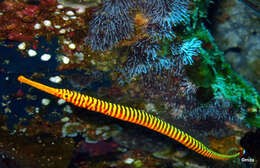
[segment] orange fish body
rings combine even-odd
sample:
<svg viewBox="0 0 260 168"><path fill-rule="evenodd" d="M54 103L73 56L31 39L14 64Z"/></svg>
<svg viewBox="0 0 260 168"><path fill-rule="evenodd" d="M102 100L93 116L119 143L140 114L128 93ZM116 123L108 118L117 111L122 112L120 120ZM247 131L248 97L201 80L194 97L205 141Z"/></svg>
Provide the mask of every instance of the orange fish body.
<svg viewBox="0 0 260 168"><path fill-rule="evenodd" d="M101 113L115 118L136 124L143 126L160 133L165 135L179 142L188 148L206 157L214 159L223 160L227 160L233 158L239 157L241 155L241 151L231 155L222 154L215 152L207 147L202 143L181 130L166 122L156 117L141 110L121 105L108 102L76 92L64 89L53 88L28 79L23 76L19 76L18 79L21 83L24 83L43 91L58 97L79 107L88 109L92 111Z"/></svg>

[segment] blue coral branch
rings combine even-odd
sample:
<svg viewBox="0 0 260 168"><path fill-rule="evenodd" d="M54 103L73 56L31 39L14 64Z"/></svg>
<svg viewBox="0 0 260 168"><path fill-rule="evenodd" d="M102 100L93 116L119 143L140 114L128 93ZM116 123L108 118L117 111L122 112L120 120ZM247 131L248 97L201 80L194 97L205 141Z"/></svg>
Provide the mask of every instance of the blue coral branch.
<svg viewBox="0 0 260 168"><path fill-rule="evenodd" d="M94 17L90 22L90 29L87 41L93 50L98 50L102 51L112 49L112 47L116 44L121 40L129 38L131 33L133 32L133 18L130 17L128 13L128 9L133 6L133 2L126 0L105 0L105 1L102 8L96 12L95 16Z"/></svg>
<svg viewBox="0 0 260 168"><path fill-rule="evenodd" d="M116 44L121 40L128 39L133 31L134 30L133 25L134 24L133 17L129 16L129 9L134 8L140 9L143 14L147 17L149 21L145 29L145 30L150 36L159 38L160 40L165 39L171 39L175 38L175 34L173 31L173 26L176 26L181 23L185 23L189 22L189 0L141 0L137 1L133 0L105 0L101 9L96 12L94 18L90 22L90 29L88 37L86 41L90 46L94 50L104 51L105 50L110 50Z"/></svg>
<svg viewBox="0 0 260 168"><path fill-rule="evenodd" d="M160 50L161 52L161 47L158 42L154 39L150 38L145 38L138 41L130 47L130 52L128 56L128 59L124 67L124 72L126 72L131 77L141 74L146 74L150 71L153 70L153 71L158 73L158 74L164 69L169 69L173 65L173 61L170 59L166 57L159 55Z"/></svg>
<svg viewBox="0 0 260 168"><path fill-rule="evenodd" d="M194 38L190 40L184 40L184 42L180 45L176 45L174 42L171 46L171 51L172 55L179 55L182 59L182 63L185 65L192 65L194 61L193 60L193 56L197 56L200 52L200 48L201 48L202 41L197 39L198 38Z"/></svg>
<svg viewBox="0 0 260 168"><path fill-rule="evenodd" d="M139 3L140 8L141 6L141 11L148 17L149 21L148 25L146 29L147 33L153 36L155 35L159 37L161 39L165 38L167 39L171 39L176 36L175 35L173 31L172 32L173 26L176 26L181 23L185 23L189 22L189 19L190 15L188 7L189 7L189 1L185 0L148 0L150 1L141 0Z"/></svg>

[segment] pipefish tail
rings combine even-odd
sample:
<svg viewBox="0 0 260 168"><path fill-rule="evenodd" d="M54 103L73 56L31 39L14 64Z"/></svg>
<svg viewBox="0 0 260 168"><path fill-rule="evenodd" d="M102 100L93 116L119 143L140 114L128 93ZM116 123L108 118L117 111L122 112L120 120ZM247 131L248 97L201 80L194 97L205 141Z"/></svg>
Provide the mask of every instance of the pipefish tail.
<svg viewBox="0 0 260 168"><path fill-rule="evenodd" d="M227 160L233 158L239 157L241 155L241 151L231 155L222 154L215 152L207 147L202 143L181 130L166 122L156 117L141 110L138 110L134 108L128 107L121 105L108 102L73 91L68 90L64 89L53 88L31 80L23 76L19 76L18 79L21 83L24 83L43 91L58 97L79 107L85 108L92 111L97 112L122 120L143 126L167 136L177 141L185 146L190 149L206 157L214 159L223 160Z"/></svg>

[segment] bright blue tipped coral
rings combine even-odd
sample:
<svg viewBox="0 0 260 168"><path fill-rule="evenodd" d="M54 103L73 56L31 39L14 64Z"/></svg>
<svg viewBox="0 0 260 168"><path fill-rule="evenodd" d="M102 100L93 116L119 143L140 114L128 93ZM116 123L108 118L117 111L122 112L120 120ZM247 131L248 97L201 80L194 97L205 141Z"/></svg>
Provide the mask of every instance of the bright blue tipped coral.
<svg viewBox="0 0 260 168"><path fill-rule="evenodd" d="M194 38L190 40L184 40L184 42L180 45L176 46L174 43L171 47L171 51L173 55L178 55L178 54L182 57L182 61L184 65L192 65L193 63L194 62L192 57L195 56L197 56L200 51L201 46L202 42L203 41L196 39L198 38Z"/></svg>
<svg viewBox="0 0 260 168"><path fill-rule="evenodd" d="M139 41L132 45L130 49L130 53L124 69L129 75L131 77L141 74L146 74L150 71L156 72L157 74L161 73L163 69L168 70L174 67L179 67L176 69L180 70L183 65L192 65L194 61L193 62L193 57L198 55L201 47L202 41L195 38L190 40L186 40L181 44L177 44L173 43L170 48L171 52L170 58L166 55L159 54L162 52L162 48L159 43L159 42L154 39L150 38L145 38Z"/></svg>

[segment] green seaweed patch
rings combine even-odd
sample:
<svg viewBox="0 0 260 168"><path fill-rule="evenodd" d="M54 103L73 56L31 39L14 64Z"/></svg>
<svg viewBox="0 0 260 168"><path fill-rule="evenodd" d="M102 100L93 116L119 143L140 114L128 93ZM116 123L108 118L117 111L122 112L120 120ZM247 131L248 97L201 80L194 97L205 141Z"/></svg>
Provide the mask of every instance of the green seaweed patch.
<svg viewBox="0 0 260 168"><path fill-rule="evenodd" d="M202 87L207 88L211 86L211 85L215 80L215 75L213 70L212 67L204 62L200 61L201 62L197 62L192 66L187 66L186 69L187 76L197 85Z"/></svg>
<svg viewBox="0 0 260 168"><path fill-rule="evenodd" d="M140 160L136 160L133 164L135 168L140 168L145 164Z"/></svg>
<svg viewBox="0 0 260 168"><path fill-rule="evenodd" d="M222 95L226 98L230 100L234 103L240 105L243 103L249 107L255 108L259 109L259 96L253 87L249 86L251 85L245 81L240 77L238 75L232 74L229 76L224 76L220 74L217 74L215 83L212 84L212 88L214 88L215 94L216 95L218 95L220 91Z"/></svg>
<svg viewBox="0 0 260 168"><path fill-rule="evenodd" d="M191 31L190 32L199 39L203 41L205 43L213 43L213 46L216 46L215 42L214 44L214 39L208 30L202 22L200 25L201 26L196 29Z"/></svg>
<svg viewBox="0 0 260 168"><path fill-rule="evenodd" d="M252 126L260 128L260 115L255 113L254 113L250 112L252 113L247 113L246 116L245 121L246 119L247 123L251 125Z"/></svg>
<svg viewBox="0 0 260 168"><path fill-rule="evenodd" d="M193 0L194 7L192 11L191 12L191 17L192 23L193 23L191 27L186 27L189 28L196 29L198 25L199 20L204 19L206 19L208 14L207 12L208 10L209 5L213 3L215 3L211 0Z"/></svg>
<svg viewBox="0 0 260 168"><path fill-rule="evenodd" d="M259 102L260 100L259 95L254 88L250 84L237 74L233 72L231 67L225 60L222 52L218 48L212 36L202 22L203 19L206 15L207 10L206 7L212 2L210 1L201 2L200 0L194 0L195 6L191 16L192 20L191 25L186 28L183 37L195 37L203 41L203 44L200 53L200 60L195 62L192 66L187 66L186 69L187 75L194 83L203 88L204 91L209 91L212 87L215 98L216 97L224 98L230 101L236 106L242 106L248 109L256 109L254 110L246 110L246 112L242 112L245 117L245 120L252 126L260 127L260 117L259 111L260 107ZM204 98L197 95L199 102L207 101Z"/></svg>

